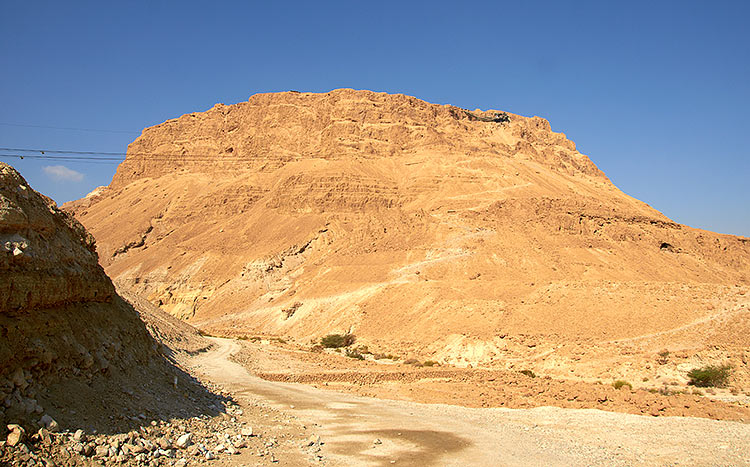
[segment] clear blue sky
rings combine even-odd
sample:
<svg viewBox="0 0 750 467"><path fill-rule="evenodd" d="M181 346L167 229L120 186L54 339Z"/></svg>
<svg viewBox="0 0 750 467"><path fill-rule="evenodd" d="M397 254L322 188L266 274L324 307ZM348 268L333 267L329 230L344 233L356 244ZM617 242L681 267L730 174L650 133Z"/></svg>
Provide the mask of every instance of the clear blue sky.
<svg viewBox="0 0 750 467"><path fill-rule="evenodd" d="M750 236L750 25L750 2L637 1L619 2L405 2L190 2L25 2L4 0L0 6L0 123L115 130L121 133L75 131L0 125L0 147L44 148L122 152L143 128L189 112L206 110L218 102L235 103L259 92L294 90L318 92L344 87L409 94L434 103L448 103L467 108L492 108L549 119L554 130L565 132L623 191L646 202L678 222L715 231ZM60 202L81 197L96 186L108 184L116 166L65 162L66 170L26 159L11 161L35 188Z"/></svg>

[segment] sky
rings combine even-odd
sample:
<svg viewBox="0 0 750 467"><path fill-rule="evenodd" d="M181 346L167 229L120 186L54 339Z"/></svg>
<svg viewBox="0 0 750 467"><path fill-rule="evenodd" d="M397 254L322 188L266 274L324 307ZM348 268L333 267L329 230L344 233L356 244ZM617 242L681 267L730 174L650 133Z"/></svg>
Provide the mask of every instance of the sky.
<svg viewBox="0 0 750 467"><path fill-rule="evenodd" d="M143 128L188 113L246 100L255 93L291 90L322 92L344 87L413 95L429 102L475 109L497 109L550 120L553 130L564 132L619 188L681 223L718 232L750 236L750 29L750 1L511 2L493 1L261 2L100 2L27 2L0 0L0 147L84 151L123 152ZM20 170L32 187L61 203L80 197L111 180L117 165L0 158Z"/></svg>

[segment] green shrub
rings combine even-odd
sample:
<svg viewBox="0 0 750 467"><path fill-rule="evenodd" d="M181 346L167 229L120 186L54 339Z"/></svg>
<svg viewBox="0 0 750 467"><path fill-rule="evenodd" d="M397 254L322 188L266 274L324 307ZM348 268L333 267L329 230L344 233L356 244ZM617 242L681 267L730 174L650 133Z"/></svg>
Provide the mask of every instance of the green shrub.
<svg viewBox="0 0 750 467"><path fill-rule="evenodd" d="M364 355L357 350L355 349L346 349L345 354L347 357L356 359L360 360L364 360L365 359Z"/></svg>
<svg viewBox="0 0 750 467"><path fill-rule="evenodd" d="M625 386L626 386L630 389L632 389L632 385L628 382L623 380L617 380L612 383L613 388L618 389L618 390Z"/></svg>
<svg viewBox="0 0 750 467"><path fill-rule="evenodd" d="M329 334L321 339L321 345L326 348L336 348L347 347L351 345L355 342L355 336L351 334Z"/></svg>
<svg viewBox="0 0 750 467"><path fill-rule="evenodd" d="M731 366L727 365L717 366L719 365L708 365L701 368L697 368L689 371L688 374L689 380L688 384L699 387L725 387L731 374Z"/></svg>
<svg viewBox="0 0 750 467"><path fill-rule="evenodd" d="M531 378L535 378L536 376L536 375L532 370L524 369L526 370L521 370L520 373Z"/></svg>
<svg viewBox="0 0 750 467"><path fill-rule="evenodd" d="M374 353L373 356L376 360L387 359L394 360L399 359L395 356L391 354Z"/></svg>
<svg viewBox="0 0 750 467"><path fill-rule="evenodd" d="M413 365L417 367L421 367L422 365L423 364L416 359L412 358L411 358L404 361L404 364L411 365Z"/></svg>
<svg viewBox="0 0 750 467"><path fill-rule="evenodd" d="M439 363L435 361L430 360L426 360L428 361L423 362L423 366L428 367L439 366Z"/></svg>

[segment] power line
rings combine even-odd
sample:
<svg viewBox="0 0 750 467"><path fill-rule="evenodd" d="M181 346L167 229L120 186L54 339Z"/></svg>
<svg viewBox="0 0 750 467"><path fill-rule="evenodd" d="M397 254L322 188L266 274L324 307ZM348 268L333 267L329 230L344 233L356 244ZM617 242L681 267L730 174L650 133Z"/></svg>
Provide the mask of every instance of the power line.
<svg viewBox="0 0 750 467"><path fill-rule="evenodd" d="M216 160L217 158L226 159L246 160L244 158L232 153L225 153L227 156L222 156L217 153L211 154L189 153L165 153L135 152L80 151L69 150L47 149L17 148L0 147L0 151L19 153L30 153L50 157L60 157L58 156L50 156L47 154L78 156L103 156L98 158L104 158L114 156L118 156L120 159L126 156L144 156L160 158L197 158L202 158L208 160Z"/></svg>
<svg viewBox="0 0 750 467"><path fill-rule="evenodd" d="M69 154L92 155L117 156L125 156L127 153L119 152L88 151L54 150L56 149L42 149L20 148L12 148L0 147L0 151L6 151L28 153L37 153L44 154L48 153L55 154Z"/></svg>
<svg viewBox="0 0 750 467"><path fill-rule="evenodd" d="M66 127L50 126L40 125L24 124L14 123L0 122L0 125L4 126L21 127L31 128L50 129L59 130L78 131L95 132L112 133L135 134L141 134L137 131L117 130L100 129L82 128Z"/></svg>
<svg viewBox="0 0 750 467"><path fill-rule="evenodd" d="M53 159L92 160L115 160L120 161L126 157L141 157L150 160L189 161L195 162L204 161L212 161L219 162L228 161L245 162L251 160L251 157L239 155L235 152L206 154L196 153L165 153L125 152L87 151L48 149L16 148L0 147L0 151L11 153L5 155L21 157L17 153L22 153L24 158L45 159Z"/></svg>
<svg viewBox="0 0 750 467"><path fill-rule="evenodd" d="M130 161L145 161L186 162L247 163L252 161L253 155L244 156L235 152L227 153L202 154L196 153L156 153L89 151L82 151L50 149L16 148L0 147L0 158L10 158L87 163L121 163L127 156Z"/></svg>
<svg viewBox="0 0 750 467"><path fill-rule="evenodd" d="M18 159L22 160L27 159L37 159L46 160L50 162L77 162L91 164L117 164L123 161L120 159L109 159L87 158L50 157L31 155L9 154L0 154L0 158L11 159Z"/></svg>

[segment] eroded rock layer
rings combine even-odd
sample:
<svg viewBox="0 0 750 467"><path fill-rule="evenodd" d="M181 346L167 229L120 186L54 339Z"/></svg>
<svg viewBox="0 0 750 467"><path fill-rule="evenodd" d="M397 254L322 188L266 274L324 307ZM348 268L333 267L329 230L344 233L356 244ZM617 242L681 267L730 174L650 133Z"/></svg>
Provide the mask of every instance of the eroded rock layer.
<svg viewBox="0 0 750 467"><path fill-rule="evenodd" d="M495 111L470 111L447 105L435 105L407 96L342 89L323 94L293 92L255 95L246 102L187 115L147 129L131 145L110 186L68 206L97 239L103 264L110 276L144 294L166 311L217 333L278 335L306 342L332 332L354 332L362 342L385 352L413 353L451 364L523 365L569 376L570 363L595 355L592 365L575 364L581 376L616 376L621 368L605 355L651 354L664 347L697 351L721 345L732 359L741 359L750 334L733 330L747 329L750 239L698 230L675 223L651 207L622 193L564 134L552 132L548 121Z"/></svg>
<svg viewBox="0 0 750 467"><path fill-rule="evenodd" d="M154 399L175 392L177 379L186 385L181 393L200 397L201 391L187 384L190 378L166 360L160 346L151 336L133 306L119 296L98 261L93 238L72 216L58 209L54 202L34 191L12 166L0 163L0 347L0 435L4 439L6 423L20 424L35 430L42 424L52 429L77 428L102 431L136 425L146 420L136 418L139 414L160 412L160 416L189 415L196 410L193 401L179 407L169 406Z"/></svg>

